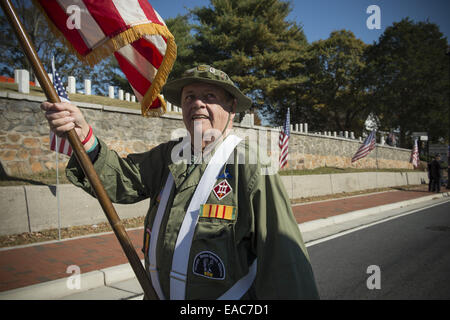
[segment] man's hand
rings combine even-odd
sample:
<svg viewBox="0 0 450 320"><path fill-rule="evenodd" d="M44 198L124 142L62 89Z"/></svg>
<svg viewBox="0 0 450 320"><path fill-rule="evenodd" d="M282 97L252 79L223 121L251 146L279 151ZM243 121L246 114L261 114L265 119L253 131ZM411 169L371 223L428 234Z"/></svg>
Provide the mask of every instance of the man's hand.
<svg viewBox="0 0 450 320"><path fill-rule="evenodd" d="M89 132L89 125L86 121L80 109L72 104L66 102L52 103L46 101L40 105L41 109L45 111L45 116L49 124L50 128L57 136L62 137L70 130L75 129L80 141L84 141ZM85 143L84 147L86 151L92 146L95 140L94 136L92 136L89 141Z"/></svg>

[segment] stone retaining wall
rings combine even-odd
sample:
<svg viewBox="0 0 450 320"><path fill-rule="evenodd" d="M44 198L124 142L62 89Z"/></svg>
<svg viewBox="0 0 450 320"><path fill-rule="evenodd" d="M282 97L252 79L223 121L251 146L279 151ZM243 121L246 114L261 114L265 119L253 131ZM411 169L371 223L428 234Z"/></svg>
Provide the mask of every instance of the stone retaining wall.
<svg viewBox="0 0 450 320"><path fill-rule="evenodd" d="M36 173L56 168L55 154L49 150L49 128L39 105L46 98L8 92L0 92L0 160L3 170L10 175ZM163 142L170 140L175 130L184 128L181 115L169 114L159 118L145 118L140 115L140 111L108 106L76 102L72 102L81 108L87 120L92 126L96 135L103 140L114 150L123 156L129 153L146 151ZM361 168L403 168L412 169L409 159L411 150L384 146L378 146L365 158L351 164L351 158L361 144L356 140L311 134L292 132L289 144L289 164L288 169L311 169L324 166L344 168L348 167ZM272 141L272 154L276 160L278 149L277 144L278 130L254 126L247 126L235 124L237 135L257 137L262 134L266 134L270 143L270 136ZM66 165L68 157L61 155L59 165L61 169Z"/></svg>

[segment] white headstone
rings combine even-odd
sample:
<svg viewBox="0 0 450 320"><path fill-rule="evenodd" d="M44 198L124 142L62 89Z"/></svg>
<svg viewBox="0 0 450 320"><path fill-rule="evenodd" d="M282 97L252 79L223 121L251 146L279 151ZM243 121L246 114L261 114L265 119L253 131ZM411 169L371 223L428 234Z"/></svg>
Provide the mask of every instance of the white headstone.
<svg viewBox="0 0 450 320"><path fill-rule="evenodd" d="M19 71L20 71L19 69L15 69L14 72L14 83L19 83Z"/></svg>
<svg viewBox="0 0 450 320"><path fill-rule="evenodd" d="M136 99L135 95L132 95L131 98L131 102L136 102Z"/></svg>
<svg viewBox="0 0 450 320"><path fill-rule="evenodd" d="M76 81L75 77L71 76L68 76L68 92L69 94L74 93L76 93Z"/></svg>
<svg viewBox="0 0 450 320"><path fill-rule="evenodd" d="M337 137L337 132L335 130L333 133L333 137Z"/></svg>
<svg viewBox="0 0 450 320"><path fill-rule="evenodd" d="M166 106L166 112L171 112L172 110L172 104L171 103L167 101Z"/></svg>
<svg viewBox="0 0 450 320"><path fill-rule="evenodd" d="M29 73L28 71L24 69L19 69L18 72L17 76L18 78L18 92L20 93L24 93L29 94Z"/></svg>
<svg viewBox="0 0 450 320"><path fill-rule="evenodd" d="M350 132L350 137L351 139L355 139L355 137L354 132Z"/></svg>
<svg viewBox="0 0 450 320"><path fill-rule="evenodd" d="M297 124L295 124L295 131L297 131L298 133L299 129L299 125Z"/></svg>
<svg viewBox="0 0 450 320"><path fill-rule="evenodd" d="M126 101L130 101L130 93L126 92L125 95L125 99Z"/></svg>
<svg viewBox="0 0 450 320"><path fill-rule="evenodd" d="M87 79L85 79L84 82L84 94L87 95L91 95L91 80Z"/></svg>
<svg viewBox="0 0 450 320"><path fill-rule="evenodd" d="M304 125L304 132L307 133L308 133L308 125L306 122Z"/></svg>
<svg viewBox="0 0 450 320"><path fill-rule="evenodd" d="M299 126L299 131L302 132L303 132L303 126L302 122Z"/></svg>
<svg viewBox="0 0 450 320"><path fill-rule="evenodd" d="M344 137L347 138L348 138L348 131L344 131Z"/></svg>
<svg viewBox="0 0 450 320"><path fill-rule="evenodd" d="M124 100L124 91L121 89L119 89L118 94L118 99L120 100Z"/></svg>
<svg viewBox="0 0 450 320"><path fill-rule="evenodd" d="M115 97L114 88L115 90L114 86L109 86L108 91L108 97L112 99L116 98Z"/></svg>

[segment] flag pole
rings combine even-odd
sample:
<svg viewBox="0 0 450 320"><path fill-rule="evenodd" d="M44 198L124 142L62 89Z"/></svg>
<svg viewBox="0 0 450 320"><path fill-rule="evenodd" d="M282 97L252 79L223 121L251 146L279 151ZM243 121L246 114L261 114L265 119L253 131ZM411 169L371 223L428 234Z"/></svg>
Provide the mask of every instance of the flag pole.
<svg viewBox="0 0 450 320"><path fill-rule="evenodd" d="M94 168L92 163L74 129L67 132L67 138L81 167L89 181L106 216L117 238L133 269L147 299L157 299L157 296L146 273L130 239L125 229ZM7 17L12 28L16 34L24 52L32 66L35 74L49 102L55 103L60 102L59 97L49 78L25 29L20 21L16 12L10 0L0 0L0 4Z"/></svg>

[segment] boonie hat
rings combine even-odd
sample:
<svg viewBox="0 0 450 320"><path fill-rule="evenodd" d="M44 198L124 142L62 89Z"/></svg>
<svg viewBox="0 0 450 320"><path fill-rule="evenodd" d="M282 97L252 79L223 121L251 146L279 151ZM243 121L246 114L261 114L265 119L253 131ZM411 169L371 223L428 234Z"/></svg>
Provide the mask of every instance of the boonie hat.
<svg viewBox="0 0 450 320"><path fill-rule="evenodd" d="M225 90L237 99L237 103L236 112L242 112L248 109L252 104L251 99L244 95L225 72L219 70L207 65L200 65L196 67L188 70L184 72L181 78L168 82L163 88L162 92L165 98L171 103L181 107L181 96L182 90L185 86L193 83L202 82L217 85Z"/></svg>

